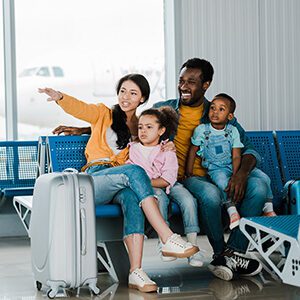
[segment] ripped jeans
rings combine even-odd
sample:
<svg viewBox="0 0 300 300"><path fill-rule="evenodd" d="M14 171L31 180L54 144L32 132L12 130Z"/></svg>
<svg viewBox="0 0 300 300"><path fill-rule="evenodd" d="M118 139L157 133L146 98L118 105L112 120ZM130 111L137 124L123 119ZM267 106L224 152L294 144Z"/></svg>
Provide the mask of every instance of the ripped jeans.
<svg viewBox="0 0 300 300"><path fill-rule="evenodd" d="M112 167L109 165L90 166L86 171L86 173L92 176L94 182L95 200L95 204L106 204L112 201L121 204L124 218L124 237L135 233L140 234L144 234L144 215L140 206L142 201L148 197L153 197L154 195L150 180L144 169L136 165L124 165L116 167Z"/></svg>

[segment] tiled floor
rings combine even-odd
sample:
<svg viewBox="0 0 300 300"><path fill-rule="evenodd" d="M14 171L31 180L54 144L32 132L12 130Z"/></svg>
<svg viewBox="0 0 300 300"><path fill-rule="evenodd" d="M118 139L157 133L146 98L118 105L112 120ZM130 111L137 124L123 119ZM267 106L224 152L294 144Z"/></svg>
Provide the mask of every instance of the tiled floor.
<svg viewBox="0 0 300 300"><path fill-rule="evenodd" d="M300 288L295 287L283 284L274 280L266 273L254 278L241 279L229 282L224 281L214 278L210 272L205 267L209 262L211 254L206 237L201 237L198 242L203 248L207 247L205 255L205 266L200 268L195 268L188 265L186 259L182 259L167 263L162 263L156 253L156 246L157 240L153 239L146 241L146 245L144 253L144 263L143 267L159 286L159 293L144 294L137 291L128 289L126 284L114 284L109 276L104 273L99 275L98 280L98 284L101 289L101 293L98 297L94 296L95 299L125 299L136 300L159 299L220 299L224 300L241 299L300 299ZM17 299L27 300L40 299L47 299L45 290L38 292L34 285L34 279L31 272L30 251L30 241L26 238L0 238L0 300ZM76 299L91 299L90 292L86 289L81 289L79 297L76 297L76 293L68 290L65 296ZM64 296L62 293L57 296Z"/></svg>

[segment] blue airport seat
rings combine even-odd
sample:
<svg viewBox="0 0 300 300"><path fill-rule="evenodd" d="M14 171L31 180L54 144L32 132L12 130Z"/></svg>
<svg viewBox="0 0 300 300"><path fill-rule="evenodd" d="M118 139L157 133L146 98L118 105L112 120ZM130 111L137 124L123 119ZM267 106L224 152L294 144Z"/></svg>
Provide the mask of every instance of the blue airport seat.
<svg viewBox="0 0 300 300"><path fill-rule="evenodd" d="M285 215L287 216L265 217L260 217L242 218L239 225L241 230L248 239L252 247L256 249L261 257L262 257L264 261L262 263L267 271L268 267L264 263L265 261L274 273L285 283L300 287L300 215ZM263 244L268 241L271 241L269 248L263 247ZM282 260L278 260L278 255L273 255L277 252L280 252L282 256Z"/></svg>
<svg viewBox="0 0 300 300"><path fill-rule="evenodd" d="M103 217L101 218L110 217L122 217L122 212L121 208L119 204L111 204L107 205L103 204L105 205L97 205L95 208L96 217Z"/></svg>
<svg viewBox="0 0 300 300"><path fill-rule="evenodd" d="M276 135L278 144L278 149L281 160L283 176L285 182L290 181L288 180L300 178L300 130L297 131L276 131Z"/></svg>
<svg viewBox="0 0 300 300"><path fill-rule="evenodd" d="M88 135L81 136L48 136L46 140L47 145L48 149L47 149L49 157L48 167L50 172L56 171L57 172L63 171L64 169L72 167L80 171L82 167L86 164L86 159L84 154L85 148L90 136Z"/></svg>
<svg viewBox="0 0 300 300"><path fill-rule="evenodd" d="M280 169L278 161L274 136L272 131L249 131L245 133L250 139L255 148L260 155L262 160L259 168L263 171L270 177L271 181L271 186L273 193L274 198L273 202L275 209L281 209L283 194L282 196L283 184L281 177Z"/></svg>
<svg viewBox="0 0 300 300"><path fill-rule="evenodd" d="M272 217L251 217L247 218L248 220L252 222L268 228L286 235L290 236L294 238L297 238L299 229L300 221L300 215L280 215L282 216Z"/></svg>
<svg viewBox="0 0 300 300"><path fill-rule="evenodd" d="M32 189L34 185L37 174L38 167L37 163L37 159L38 141L0 141L0 189L4 195L8 196L12 196L14 189L18 194L18 195L22 194L22 188L25 196L32 193Z"/></svg>

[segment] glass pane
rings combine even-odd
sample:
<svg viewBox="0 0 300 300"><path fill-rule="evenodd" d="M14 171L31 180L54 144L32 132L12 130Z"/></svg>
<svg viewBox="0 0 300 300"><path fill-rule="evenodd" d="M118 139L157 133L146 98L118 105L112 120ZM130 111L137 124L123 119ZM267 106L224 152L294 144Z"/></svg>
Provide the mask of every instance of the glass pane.
<svg viewBox="0 0 300 300"><path fill-rule="evenodd" d="M112 0L108 1L90 0L26 0L15 0L15 6L17 58L17 75L19 134L19 139L36 139L41 134L51 134L52 129L61 124L72 125L87 125L67 115L55 103L46 101L46 96L37 93L38 87L50 87L62 91L87 102L104 103L110 106L116 103L116 96L115 87L118 80L127 73L138 72L144 74L151 84L152 93L148 106L159 100L163 99L165 94L164 71L163 0Z"/></svg>
<svg viewBox="0 0 300 300"><path fill-rule="evenodd" d="M1 0L0 2L0 140L4 140L6 139L6 135L5 114L5 92L4 87L5 89L4 80L4 57L3 28L3 5Z"/></svg>

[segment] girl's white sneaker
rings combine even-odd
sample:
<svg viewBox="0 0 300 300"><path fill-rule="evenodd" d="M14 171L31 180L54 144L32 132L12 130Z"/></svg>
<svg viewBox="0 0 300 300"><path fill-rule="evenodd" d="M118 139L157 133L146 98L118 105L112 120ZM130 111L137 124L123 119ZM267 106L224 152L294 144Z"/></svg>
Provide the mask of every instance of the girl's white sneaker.
<svg viewBox="0 0 300 300"><path fill-rule="evenodd" d="M128 283L128 287L131 288L136 289L142 292L156 292L158 287L157 286L155 282L151 280L148 276L142 269L143 268L137 268L129 274Z"/></svg>
<svg viewBox="0 0 300 300"><path fill-rule="evenodd" d="M184 258L189 257L198 252L199 250L198 246L193 246L191 243L187 242L181 238L181 236L177 234L172 234L167 240L165 244L162 243L162 255L165 256L175 257L180 258Z"/></svg>

